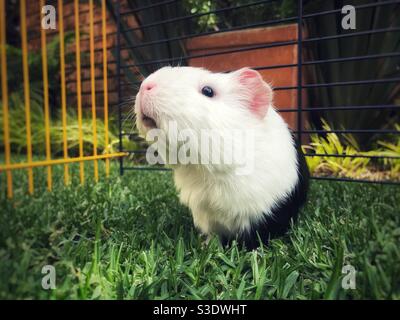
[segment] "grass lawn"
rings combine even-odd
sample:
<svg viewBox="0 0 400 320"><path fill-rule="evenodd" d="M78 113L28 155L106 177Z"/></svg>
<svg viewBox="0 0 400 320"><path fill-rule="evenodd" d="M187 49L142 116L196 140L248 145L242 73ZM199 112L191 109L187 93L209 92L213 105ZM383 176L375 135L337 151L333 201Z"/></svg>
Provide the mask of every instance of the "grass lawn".
<svg viewBox="0 0 400 320"><path fill-rule="evenodd" d="M101 174L101 182L96 184L88 178L84 187L77 183L77 165L71 167L75 181L68 187L62 186L62 167L55 168L54 192L45 192L45 169L35 169L36 192L34 196L26 195L26 175L23 170L14 175L15 198L11 202L5 199L5 176L1 173L0 186L0 298L109 299L202 299L246 299L307 299L334 298L375 299L400 299L400 189L396 186L366 185L357 183L313 182L307 206L303 210L300 220L287 237L273 241L269 247L250 252L243 251L235 246L224 250L215 238L207 247L203 247L202 240L194 227L188 210L179 203L170 172L128 172L120 178L116 165L108 181ZM42 290L42 266L51 264L56 268L56 290ZM342 290L342 266L350 263L356 269L356 289ZM87 172L92 169L86 164Z"/></svg>

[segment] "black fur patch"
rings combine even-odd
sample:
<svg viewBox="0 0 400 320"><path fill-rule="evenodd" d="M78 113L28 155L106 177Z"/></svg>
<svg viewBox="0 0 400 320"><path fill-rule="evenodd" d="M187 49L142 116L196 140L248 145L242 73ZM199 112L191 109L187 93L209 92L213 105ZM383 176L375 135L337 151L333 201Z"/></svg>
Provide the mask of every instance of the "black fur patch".
<svg viewBox="0 0 400 320"><path fill-rule="evenodd" d="M249 231L239 235L237 239L238 243L244 245L249 251L256 248L260 245L259 238L264 244L268 244L269 240L275 238L283 236L287 232L290 227L291 221L296 221L300 209L303 205L305 203L308 190L309 178L309 171L302 151L300 145L296 142L296 146L299 169L299 179L294 189L289 197L273 209L273 215L264 215L264 219L251 227ZM233 239L221 237L221 242L225 245L229 244Z"/></svg>

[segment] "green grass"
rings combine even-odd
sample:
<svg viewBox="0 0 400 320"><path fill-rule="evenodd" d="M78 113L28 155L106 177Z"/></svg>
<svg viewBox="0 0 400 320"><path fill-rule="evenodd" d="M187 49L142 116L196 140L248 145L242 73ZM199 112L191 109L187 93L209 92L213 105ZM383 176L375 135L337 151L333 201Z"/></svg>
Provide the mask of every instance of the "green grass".
<svg viewBox="0 0 400 320"><path fill-rule="evenodd" d="M269 247L250 252L243 251L236 246L224 250L214 238L206 248L194 227L188 210L179 203L170 172L129 172L119 178L116 165L111 177L96 184L89 179L83 187L77 183L77 166L73 166L74 182L68 188L62 185L62 167L55 169L55 184L53 193L45 192L45 169L35 169L36 195L26 196L26 175L23 170L14 175L15 198L11 201L5 199L5 176L1 173L0 188L1 193L0 234L0 298L55 299L203 299L310 299L333 298L374 299L400 299L400 194L398 186L366 185L355 183L312 182L308 205L304 208L300 220L287 237L273 241ZM341 269L344 264L351 264L357 270L355 291L341 289L342 274ZM41 288L42 267L49 264L56 267L56 290L45 290Z"/></svg>

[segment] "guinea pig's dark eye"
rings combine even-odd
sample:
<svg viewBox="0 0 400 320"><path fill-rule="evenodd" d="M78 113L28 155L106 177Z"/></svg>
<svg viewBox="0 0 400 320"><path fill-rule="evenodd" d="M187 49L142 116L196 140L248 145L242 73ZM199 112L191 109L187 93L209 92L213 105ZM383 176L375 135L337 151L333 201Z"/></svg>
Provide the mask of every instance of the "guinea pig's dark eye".
<svg viewBox="0 0 400 320"><path fill-rule="evenodd" d="M204 86L201 91L203 95L204 95L208 97L212 97L214 96L214 92L212 88L208 86Z"/></svg>

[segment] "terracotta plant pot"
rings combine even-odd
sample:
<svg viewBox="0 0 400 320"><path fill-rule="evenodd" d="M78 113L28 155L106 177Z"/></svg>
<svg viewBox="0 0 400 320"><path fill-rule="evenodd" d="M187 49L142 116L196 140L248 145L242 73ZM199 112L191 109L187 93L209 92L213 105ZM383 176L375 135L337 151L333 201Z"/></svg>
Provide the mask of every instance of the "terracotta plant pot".
<svg viewBox="0 0 400 320"><path fill-rule="evenodd" d="M228 32L216 33L211 35L201 36L189 39L186 43L186 48L189 55L199 55L223 51L230 51L255 46L266 45L270 43L279 42L293 41L297 40L297 25L294 24L280 26L257 28ZM238 69L245 66L253 68L287 64L297 64L297 43L291 45L270 47L215 55L189 59L188 64L192 66L203 67L215 72L223 72ZM266 82L270 83L273 87L290 86L297 86L297 67L286 67L273 69L259 70ZM297 89L292 90L276 90L274 93L274 103L277 109L288 108L297 109ZM296 129L296 112L283 112L282 115L292 129Z"/></svg>

